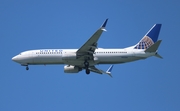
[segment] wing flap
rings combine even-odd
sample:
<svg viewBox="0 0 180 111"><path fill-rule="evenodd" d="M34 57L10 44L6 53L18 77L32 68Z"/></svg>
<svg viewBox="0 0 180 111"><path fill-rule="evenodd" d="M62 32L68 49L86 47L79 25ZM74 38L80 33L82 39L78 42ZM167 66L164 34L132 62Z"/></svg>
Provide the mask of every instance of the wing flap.
<svg viewBox="0 0 180 111"><path fill-rule="evenodd" d="M94 66L90 67L89 66L89 70L96 73L101 74L103 74L101 70L98 69Z"/></svg>

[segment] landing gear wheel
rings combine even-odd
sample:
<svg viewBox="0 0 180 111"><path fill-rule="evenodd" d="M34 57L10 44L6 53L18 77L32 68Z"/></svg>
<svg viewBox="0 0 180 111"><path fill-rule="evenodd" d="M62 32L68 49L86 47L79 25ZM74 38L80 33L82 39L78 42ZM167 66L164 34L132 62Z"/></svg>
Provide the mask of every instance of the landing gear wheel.
<svg viewBox="0 0 180 111"><path fill-rule="evenodd" d="M30 67L26 66L26 70L29 70L29 68Z"/></svg>
<svg viewBox="0 0 180 111"><path fill-rule="evenodd" d="M86 69L86 74L90 74L90 70L88 69Z"/></svg>

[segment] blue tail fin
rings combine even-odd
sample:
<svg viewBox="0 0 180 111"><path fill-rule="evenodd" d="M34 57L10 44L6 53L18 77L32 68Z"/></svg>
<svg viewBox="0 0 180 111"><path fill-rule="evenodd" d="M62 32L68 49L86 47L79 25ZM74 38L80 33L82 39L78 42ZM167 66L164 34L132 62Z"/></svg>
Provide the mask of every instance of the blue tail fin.
<svg viewBox="0 0 180 111"><path fill-rule="evenodd" d="M148 48L155 43L158 39L159 33L161 28L161 24L155 24L147 33L135 46L134 49L147 49Z"/></svg>

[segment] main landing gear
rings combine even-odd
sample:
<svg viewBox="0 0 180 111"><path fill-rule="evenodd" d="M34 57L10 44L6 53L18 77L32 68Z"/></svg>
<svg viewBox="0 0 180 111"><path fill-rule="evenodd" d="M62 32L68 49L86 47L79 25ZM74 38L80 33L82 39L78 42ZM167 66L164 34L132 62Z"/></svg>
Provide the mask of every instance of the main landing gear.
<svg viewBox="0 0 180 111"><path fill-rule="evenodd" d="M86 74L90 74L90 70L88 69L86 69Z"/></svg>
<svg viewBox="0 0 180 111"><path fill-rule="evenodd" d="M86 74L90 74L89 66L89 62L87 61L84 62L85 68L86 72L85 70Z"/></svg>

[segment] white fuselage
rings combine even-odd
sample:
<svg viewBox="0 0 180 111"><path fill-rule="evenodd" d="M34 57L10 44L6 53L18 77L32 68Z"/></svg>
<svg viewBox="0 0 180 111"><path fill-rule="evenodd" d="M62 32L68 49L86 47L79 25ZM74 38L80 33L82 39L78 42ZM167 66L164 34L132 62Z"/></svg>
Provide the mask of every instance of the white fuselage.
<svg viewBox="0 0 180 111"><path fill-rule="evenodd" d="M28 65L40 65L42 64L46 65L51 64L66 64L64 67L64 72L67 73L77 73L80 71L85 70L86 74L90 74L90 72L94 72L100 74L107 74L111 76L111 70L112 72L113 65L110 66L107 71L104 71L95 67L95 65L100 64L119 64L138 60L148 58L146 57L155 56L161 58L162 58L158 53L157 55L157 50L161 42L161 40L157 41L161 26L161 24L155 24L147 33L136 45L129 47L121 49L105 49L99 48L97 47L98 41L101 35L106 29L105 29L108 19L106 19L104 23L97 30L79 49L45 49L33 50L25 51L14 57L11 59L14 61L21 64L21 65L26 66L26 70L30 70L29 69Z"/></svg>
<svg viewBox="0 0 180 111"><path fill-rule="evenodd" d="M53 64L66 64L79 66L83 67L84 65L84 59L78 58L77 60L76 51L79 49L42 49L38 50L31 50L23 52L16 56L11 59L21 64L22 65L30 65ZM94 59L95 60L90 60L88 61L90 66L92 66L98 64L113 64L124 63L146 58L155 55L155 53L148 53L141 49L133 49L129 48L119 49L104 49L98 48L100 49L96 49L94 55L93 53Z"/></svg>

